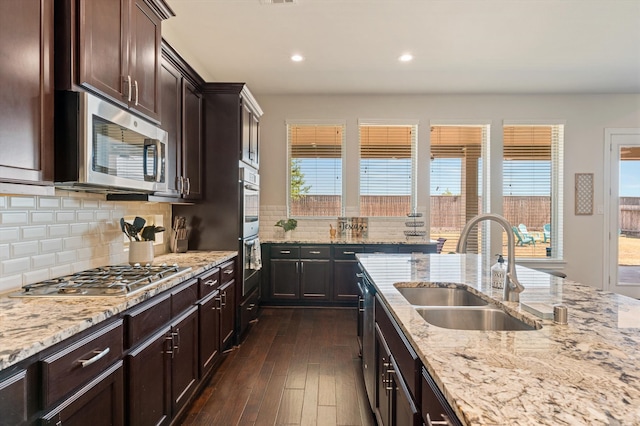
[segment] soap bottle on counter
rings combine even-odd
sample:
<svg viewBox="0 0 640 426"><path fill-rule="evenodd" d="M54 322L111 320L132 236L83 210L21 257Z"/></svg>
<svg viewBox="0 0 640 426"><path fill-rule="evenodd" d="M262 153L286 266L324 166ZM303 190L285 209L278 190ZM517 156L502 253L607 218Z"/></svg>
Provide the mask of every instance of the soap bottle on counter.
<svg viewBox="0 0 640 426"><path fill-rule="evenodd" d="M498 254L498 259L496 263L491 267L491 287L496 288L503 289L505 284L506 278L507 270L503 256L500 254Z"/></svg>

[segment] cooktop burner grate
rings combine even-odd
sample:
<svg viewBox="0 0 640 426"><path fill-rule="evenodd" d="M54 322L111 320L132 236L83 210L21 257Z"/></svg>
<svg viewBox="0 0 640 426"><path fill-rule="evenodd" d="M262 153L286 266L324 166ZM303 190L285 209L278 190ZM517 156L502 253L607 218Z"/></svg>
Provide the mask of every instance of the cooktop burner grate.
<svg viewBox="0 0 640 426"><path fill-rule="evenodd" d="M177 276L192 269L190 268L180 268L177 264L171 265L134 265L115 265L96 268L23 286L22 291L11 295L16 297L37 296L114 296L131 295L148 287Z"/></svg>

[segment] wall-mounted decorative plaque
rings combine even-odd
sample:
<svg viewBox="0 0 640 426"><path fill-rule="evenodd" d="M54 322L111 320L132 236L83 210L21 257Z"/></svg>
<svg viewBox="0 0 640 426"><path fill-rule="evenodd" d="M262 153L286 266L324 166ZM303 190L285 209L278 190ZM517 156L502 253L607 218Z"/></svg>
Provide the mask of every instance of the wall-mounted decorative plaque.
<svg viewBox="0 0 640 426"><path fill-rule="evenodd" d="M594 182L594 173L575 173L575 215L593 215Z"/></svg>

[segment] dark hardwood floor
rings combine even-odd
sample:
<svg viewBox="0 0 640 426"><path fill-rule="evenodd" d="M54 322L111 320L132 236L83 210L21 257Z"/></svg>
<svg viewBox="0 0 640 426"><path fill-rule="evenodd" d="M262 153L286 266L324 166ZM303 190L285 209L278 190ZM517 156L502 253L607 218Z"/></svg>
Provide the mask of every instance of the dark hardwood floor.
<svg viewBox="0 0 640 426"><path fill-rule="evenodd" d="M227 355L209 383L188 409L182 425L375 425L365 392L360 365L356 335L356 309L302 308L263 308L259 318L242 344Z"/></svg>

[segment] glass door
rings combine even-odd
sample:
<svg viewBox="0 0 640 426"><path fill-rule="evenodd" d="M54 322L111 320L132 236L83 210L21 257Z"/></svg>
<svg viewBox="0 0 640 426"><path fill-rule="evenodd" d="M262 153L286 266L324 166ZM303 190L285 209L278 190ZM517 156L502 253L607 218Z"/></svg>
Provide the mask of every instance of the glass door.
<svg viewBox="0 0 640 426"><path fill-rule="evenodd" d="M609 287L611 291L633 297L640 298L640 132L635 133L610 134L610 176L611 192L609 213L610 217L610 266Z"/></svg>

